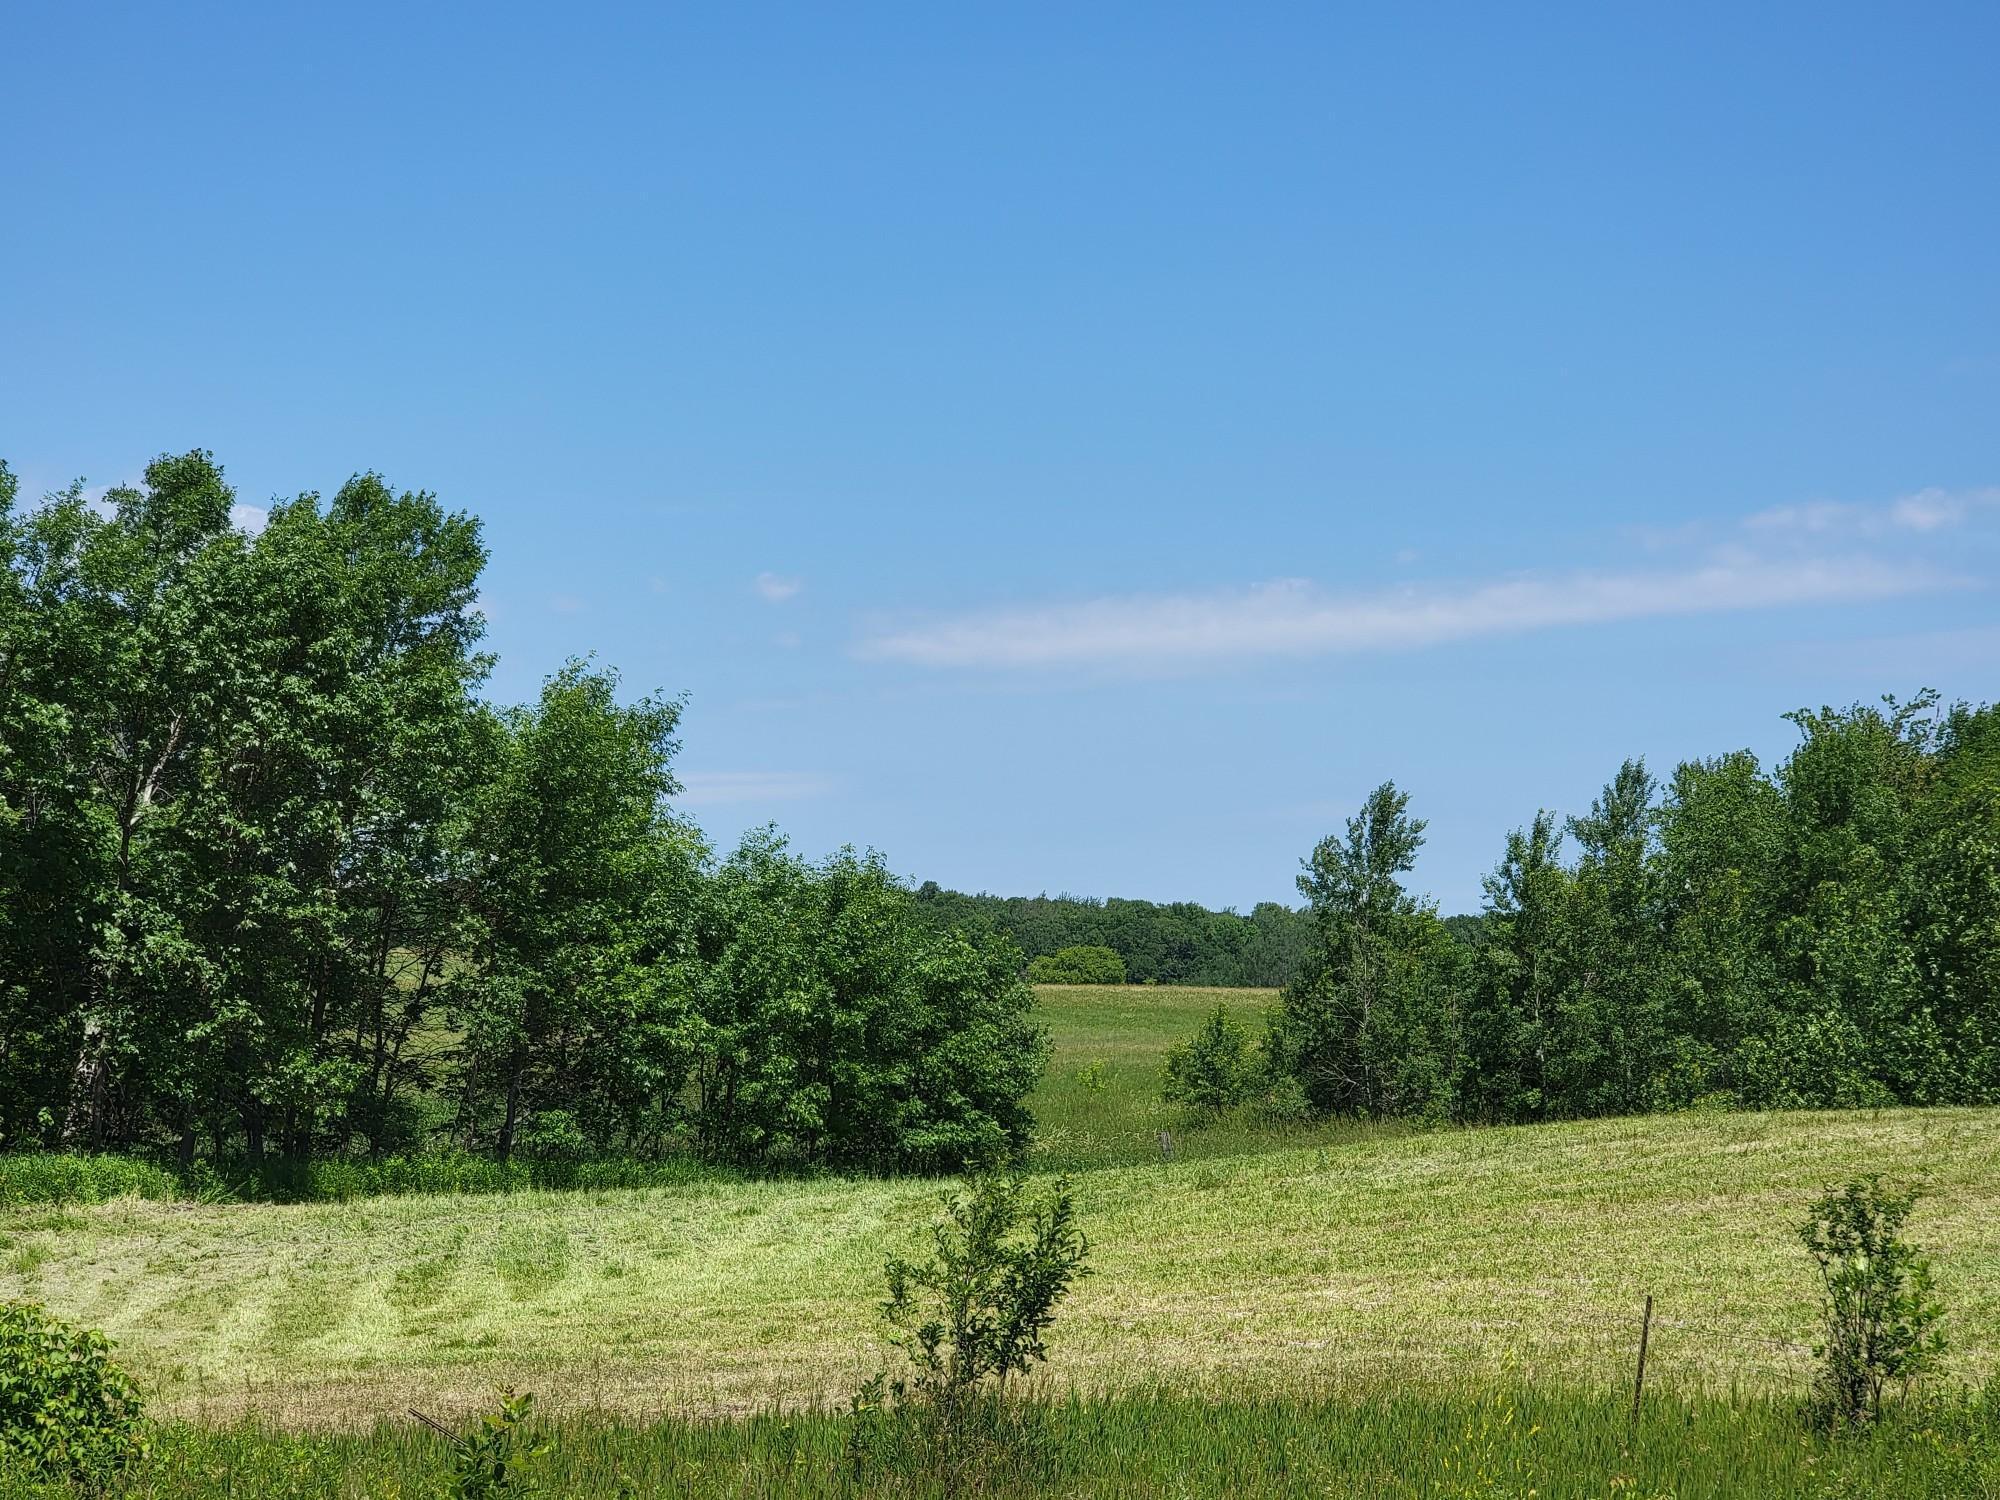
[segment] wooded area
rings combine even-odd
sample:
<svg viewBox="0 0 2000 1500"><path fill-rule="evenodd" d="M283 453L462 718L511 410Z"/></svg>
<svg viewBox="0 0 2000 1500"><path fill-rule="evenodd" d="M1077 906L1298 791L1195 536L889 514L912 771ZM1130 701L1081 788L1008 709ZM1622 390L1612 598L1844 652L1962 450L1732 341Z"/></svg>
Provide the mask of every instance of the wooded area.
<svg viewBox="0 0 2000 1500"><path fill-rule="evenodd" d="M1298 882L1314 913L1317 935L1298 978L1286 991L1266 1045L1271 1064L1315 1110L1477 1121L1527 1121L1686 1108L1991 1103L2000 1098L2000 709L1940 704L1928 693L1906 703L1794 712L1802 743L1770 772L1746 751L1681 764L1662 788L1637 760L1625 763L1585 815L1564 820L1544 811L1509 838L1476 923L1445 922L1403 887L1425 830L1393 783L1377 789L1342 834L1321 841Z"/></svg>
<svg viewBox="0 0 2000 1500"><path fill-rule="evenodd" d="M621 704L612 672L573 662L523 708L487 705L476 591L485 556L476 521L364 474L323 503L313 494L275 505L254 537L230 523L234 496L208 454L156 460L142 484L91 504L77 488L23 513L11 473L0 473L0 1145L168 1149L180 1159L396 1153L441 1143L507 1156L694 1150L726 1160L924 1167L1020 1145L1043 1052L1017 950L1003 936L939 926L875 858L845 853L811 865L762 835L720 861L669 804L679 702L653 696Z"/></svg>
<svg viewBox="0 0 2000 1500"><path fill-rule="evenodd" d="M1122 958L1129 982L1201 986L1278 987L1291 981L1307 948L1313 925L1306 911L1272 902L1258 903L1247 916L1228 910L1217 911L1191 902L1158 903L1120 898L1096 899L1068 895L1019 897L959 893L927 881L917 892L920 900L953 924L982 924L1011 937L1031 961L1067 948L1106 947Z"/></svg>
<svg viewBox="0 0 2000 1500"><path fill-rule="evenodd" d="M573 1161L608 1154L879 1168L945 1166L1023 1145L1043 1057L1022 950L1068 981L1286 982L1258 1071L1281 1112L1519 1121L1693 1107L1990 1102L2000 1097L2000 711L1934 701L1795 713L1803 743L1773 771L1744 751L1679 766L1664 788L1629 761L1583 817L1540 814L1509 839L1480 914L1443 918L1404 889L1425 827L1392 784L1314 851L1298 884L1308 909L1261 904L1247 917L1188 904L978 896L901 885L873 854L804 862L768 832L721 858L673 807L678 700L621 700L613 672L573 661L527 706L491 706L475 596L485 557L476 521L370 476L274 506L254 536L230 523L234 497L210 456L166 457L95 505L75 488L25 512L0 469L0 1145L127 1149L253 1161L452 1149Z"/></svg>

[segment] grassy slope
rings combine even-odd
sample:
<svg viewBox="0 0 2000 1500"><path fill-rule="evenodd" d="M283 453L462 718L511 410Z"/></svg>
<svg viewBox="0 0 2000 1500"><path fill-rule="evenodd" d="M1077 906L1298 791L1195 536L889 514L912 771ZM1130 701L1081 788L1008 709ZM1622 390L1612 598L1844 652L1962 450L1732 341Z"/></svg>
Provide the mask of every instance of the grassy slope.
<svg viewBox="0 0 2000 1500"><path fill-rule="evenodd" d="M1153 1160L1084 1170L1078 1179L1097 1266L1055 1335L1052 1378L1101 1388L1168 1379L1235 1394L1521 1371L1603 1384L1626 1378L1639 1300L1659 1295L1652 1364L1661 1382L1794 1388L1802 1377L1811 1293L1791 1226L1820 1185L1864 1169L1931 1178L1915 1232L1937 1255L1961 1372L1984 1374L2000 1351L2000 1111L1708 1116L1271 1145L1260 1153L1255 1130L1186 1133L1173 1163L1158 1162L1149 1097L1160 1053L1211 1000L1200 994L1049 995L1061 1047L1045 1109L1069 1156ZM881 1260L923 1224L938 1188L926 1182L825 1182L461 1199L389 1199L305 1207L121 1204L0 1215L0 1295L28 1294L112 1333L159 1396L187 1415L258 1409L295 1421L354 1420L408 1405L469 1406L502 1378L529 1384L554 1406L731 1409L783 1398L838 1397L877 1359L871 1318ZM1083 1090L1077 1075L1103 1060L1105 1086Z"/></svg>

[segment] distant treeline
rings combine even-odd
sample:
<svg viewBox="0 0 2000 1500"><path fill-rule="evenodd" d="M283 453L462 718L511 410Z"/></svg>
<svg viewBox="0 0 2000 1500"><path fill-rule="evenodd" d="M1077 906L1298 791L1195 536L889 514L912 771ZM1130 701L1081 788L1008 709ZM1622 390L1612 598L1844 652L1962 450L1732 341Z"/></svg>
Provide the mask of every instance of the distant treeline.
<svg viewBox="0 0 2000 1500"><path fill-rule="evenodd" d="M1282 986L1297 972L1313 929L1309 913L1274 903L1260 903L1246 916L1231 910L1215 911L1194 903L1061 896L1007 897L950 891L928 881L916 891L919 901L950 923L978 925L1008 935L1030 960L1073 947L1107 947L1123 959L1128 982L1209 986Z"/></svg>
<svg viewBox="0 0 2000 1500"><path fill-rule="evenodd" d="M231 525L234 496L205 452L154 462L142 482L93 504L76 487L24 512L0 465L0 1148L145 1149L192 1162L392 1156L449 1147L556 1164L611 1154L894 1168L948 1166L1023 1144L1044 1050L1018 950L1001 934L941 927L877 859L847 854L809 865L763 834L721 859L671 807L678 701L621 702L610 672L572 663L524 707L488 704L476 596L485 557L476 521L369 476L275 505L254 537Z"/></svg>
<svg viewBox="0 0 2000 1500"><path fill-rule="evenodd" d="M1403 888L1425 830L1393 783L1379 787L1345 829L1316 847L1299 884L1311 904L1314 935L1303 965L1283 996L1264 1048L1272 1084L1312 1111L1478 1121L1529 1121L1704 1106L1821 1107L2000 1102L2000 709L1941 705L1927 693L1910 703L1794 712L1802 743L1770 771L1746 751L1681 764L1662 787L1637 760L1624 765L1585 814L1565 819L1544 811L1509 837L1476 921L1443 920Z"/></svg>

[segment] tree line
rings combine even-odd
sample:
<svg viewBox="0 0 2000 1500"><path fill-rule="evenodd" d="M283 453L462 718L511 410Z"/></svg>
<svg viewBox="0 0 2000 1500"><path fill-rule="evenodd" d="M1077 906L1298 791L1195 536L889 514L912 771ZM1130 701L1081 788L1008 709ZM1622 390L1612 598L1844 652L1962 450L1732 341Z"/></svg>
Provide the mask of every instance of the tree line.
<svg viewBox="0 0 2000 1500"><path fill-rule="evenodd" d="M1910 702L1791 713L1801 743L1768 771L1747 751L1681 764L1663 786L1637 760L1624 763L1584 815L1563 819L1544 811L1508 837L1475 920L1444 919L1404 886L1426 829L1393 782L1377 789L1343 831L1318 844L1298 881L1314 926L1305 961L1273 1012L1264 1048L1268 1077L1312 1111L1510 1123L1718 1105L1789 1108L2000 1102L2000 709L1941 704L1928 692Z"/></svg>
<svg viewBox="0 0 2000 1500"><path fill-rule="evenodd" d="M1143 900L1082 898L1068 895L1019 897L959 893L927 881L916 893L928 908L953 925L979 925L1011 937L1031 962L1071 948L1108 948L1121 959L1129 982L1200 986L1279 987L1296 974L1314 926L1307 912L1272 902L1258 903L1249 915L1183 902L1158 904Z"/></svg>
<svg viewBox="0 0 2000 1500"><path fill-rule="evenodd" d="M477 521L371 475L274 505L254 536L231 524L234 495L206 452L153 462L141 483L90 502L78 486L23 510L12 473L0 466L0 1147L150 1148L193 1159L399 1153L444 1140L497 1155L693 1151L733 1160L925 1168L1020 1146L1045 1048L1015 946L1000 932L942 924L871 855L805 862L768 832L721 858L671 806L681 702L656 695L622 702L612 671L572 662L527 706L490 705L476 589L486 557Z"/></svg>

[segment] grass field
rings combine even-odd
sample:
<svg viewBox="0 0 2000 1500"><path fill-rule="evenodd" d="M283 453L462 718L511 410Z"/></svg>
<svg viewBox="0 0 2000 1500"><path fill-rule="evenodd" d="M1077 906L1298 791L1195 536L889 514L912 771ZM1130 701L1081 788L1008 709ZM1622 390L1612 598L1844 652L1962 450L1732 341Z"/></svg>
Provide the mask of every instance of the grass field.
<svg viewBox="0 0 2000 1500"><path fill-rule="evenodd" d="M874 1315L883 1256L910 1247L945 1185L917 1180L700 1181L631 1190L369 1198L295 1206L145 1201L0 1210L0 1296L26 1296L113 1335L166 1425L125 1494L164 1500L228 1494L334 1499L441 1494L443 1443L400 1417L408 1405L463 1419L505 1381L539 1393L554 1449L540 1463L545 1494L1272 1496L1918 1496L2000 1496L2000 1383L1978 1401L1947 1393L1862 1440L1810 1441L1795 1416L1809 1365L1815 1298L1794 1228L1813 1194L1860 1171L1920 1179L1928 1189L1911 1232L1934 1254L1952 1342L1948 1385L1986 1381L2000 1353L2000 1110L1893 1110L1871 1114L1710 1114L1451 1132L1192 1121L1157 1100L1164 1055L1220 999L1254 1030L1269 994L1137 987L1042 991L1056 1050L1037 1104L1037 1170L1074 1173L1095 1271L1069 1299L1011 1444L961 1473L910 1461L860 1475L845 1462L846 1424L828 1411L883 1360ZM1628 1387L1640 1303L1656 1295L1645 1422L1628 1429ZM41 1496L0 1474L0 1497Z"/></svg>
<svg viewBox="0 0 2000 1500"><path fill-rule="evenodd" d="M1169 1049L1192 1034L1219 1001L1254 1038L1262 1037L1264 1012L1276 1000L1276 990L1128 986L1040 986L1037 993L1055 1045L1049 1069L1033 1100L1038 1137L1030 1160L1048 1170L1077 1170L1161 1161L1161 1132L1169 1133L1175 1160L1234 1156L1280 1148L1327 1144L1404 1133L1395 1126L1359 1127L1350 1123L1293 1126L1262 1124L1237 1118L1197 1126L1159 1095Z"/></svg>
<svg viewBox="0 0 2000 1500"><path fill-rule="evenodd" d="M1591 1410L1627 1384L1642 1298L1658 1297L1649 1380L1696 1420L1772 1432L1806 1379L1814 1300L1793 1227L1822 1186L1868 1170L1927 1181L1913 1234L1935 1253L1958 1377L1983 1379L2000 1355L2000 1110L1771 1115L1702 1114L1533 1128L1432 1132L1194 1124L1157 1102L1164 1052L1194 1027L1219 992L1136 988L1043 992L1057 1051L1036 1107L1045 1129L1035 1165L1074 1173L1095 1269L1066 1306L1039 1389L1144 1402L1222 1401L1214 1421L1304 1423L1295 1440L1340 1468L1312 1421L1334 1410L1385 1413L1414 1401L1460 1435L1488 1430L1516 1393L1567 1391ZM289 1427L358 1431L411 1405L453 1414L480 1408L502 1380L532 1388L554 1414L720 1416L838 1402L882 1359L873 1318L883 1257L909 1247L942 1189L936 1182L828 1179L472 1197L388 1197L296 1206L141 1201L0 1211L0 1296L27 1296L113 1335L160 1412L202 1424L253 1416ZM681 1463L690 1430L618 1426L589 1442L636 1445L618 1463ZM1094 1493L1135 1485L1158 1456L1137 1441ZM1540 1440L1546 1458L1564 1444L1612 1442L1610 1418L1576 1418L1590 1432ZM1291 1494L1295 1471L1238 1476L1247 1489ZM1270 997L1222 992L1248 1024ZM796 1440L817 1452L834 1438L803 1416ZM1519 1465L1525 1430L1487 1433ZM735 1423L704 1443L749 1442ZM202 1450L197 1429L175 1451Z"/></svg>

